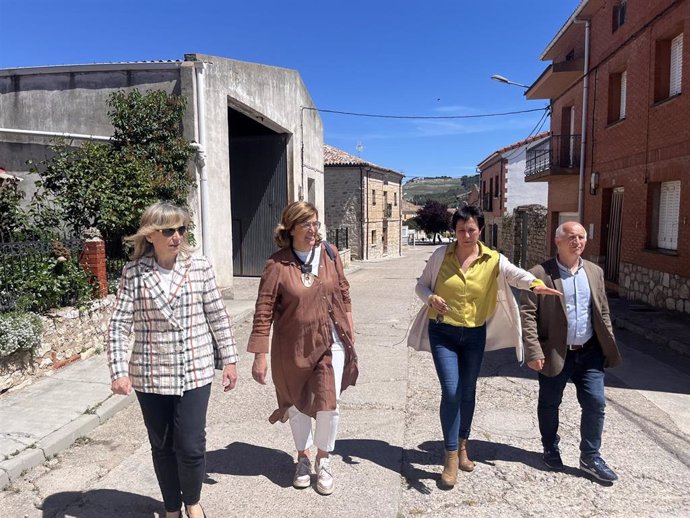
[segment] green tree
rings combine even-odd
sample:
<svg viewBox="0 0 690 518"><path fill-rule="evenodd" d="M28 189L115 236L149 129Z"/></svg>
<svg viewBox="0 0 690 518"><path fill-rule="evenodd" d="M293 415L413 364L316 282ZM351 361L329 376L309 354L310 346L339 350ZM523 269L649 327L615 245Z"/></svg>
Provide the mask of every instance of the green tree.
<svg viewBox="0 0 690 518"><path fill-rule="evenodd" d="M190 188L194 186L194 177L187 165L194 151L182 135L182 119L186 108L185 99L159 91L141 92L134 90L130 92L114 92L108 100L109 116L114 127L112 144L89 142L78 148L70 147L66 141L58 141L53 147L53 157L35 165L34 169L40 176L39 193L35 198L32 209L36 215L51 220L60 219L75 232L94 226L106 235L125 235L136 230L139 216L145 207L154 201L164 199L186 207Z"/></svg>
<svg viewBox="0 0 690 518"><path fill-rule="evenodd" d="M24 197L24 193L19 190L16 181L9 180L0 183L0 216L0 240L8 241L16 238L27 230L28 222L27 214L20 206L20 202Z"/></svg>

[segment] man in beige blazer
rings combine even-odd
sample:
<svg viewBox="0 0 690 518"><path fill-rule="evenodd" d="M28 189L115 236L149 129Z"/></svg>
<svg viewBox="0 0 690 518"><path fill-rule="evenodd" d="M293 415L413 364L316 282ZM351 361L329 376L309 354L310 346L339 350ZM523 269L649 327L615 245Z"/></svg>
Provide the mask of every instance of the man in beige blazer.
<svg viewBox="0 0 690 518"><path fill-rule="evenodd" d="M564 297L546 297L524 290L521 299L521 315L526 362L530 368L538 372L539 385L538 418L544 453L543 460L550 469L561 470L563 465L560 455L558 430L559 420L559 408L567 381L571 380L575 385L581 409L580 469L605 482L612 482L618 478L600 456L601 437L603 429L605 404L604 385L604 367L615 367L621 360L612 329L602 269L593 263L582 259L587 237L585 229L578 222L566 222L557 228L555 238L558 255L529 270L548 287L555 288L563 293Z"/></svg>

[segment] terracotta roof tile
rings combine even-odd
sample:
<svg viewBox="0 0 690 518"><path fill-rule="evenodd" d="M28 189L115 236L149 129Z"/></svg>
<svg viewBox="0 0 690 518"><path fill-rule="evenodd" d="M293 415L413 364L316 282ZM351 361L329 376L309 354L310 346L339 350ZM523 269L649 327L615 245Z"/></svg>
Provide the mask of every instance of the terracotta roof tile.
<svg viewBox="0 0 690 518"><path fill-rule="evenodd" d="M376 168L380 170L396 173L401 176L405 175L399 172L376 164L365 160L329 145L324 144L324 166L366 166Z"/></svg>

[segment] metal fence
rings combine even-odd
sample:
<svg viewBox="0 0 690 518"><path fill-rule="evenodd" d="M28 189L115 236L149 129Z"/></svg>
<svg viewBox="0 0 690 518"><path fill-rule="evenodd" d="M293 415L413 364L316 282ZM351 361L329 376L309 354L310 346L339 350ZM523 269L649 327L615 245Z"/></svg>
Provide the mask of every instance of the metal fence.
<svg viewBox="0 0 690 518"><path fill-rule="evenodd" d="M41 275L45 275L50 261L61 264L68 262L78 263L85 243L82 239L66 235L38 236L27 236L21 240L11 240L7 238L0 231L0 313L15 309L20 298L27 289L27 281L31 281L32 285L40 288ZM65 306L74 303L67 293L59 302Z"/></svg>
<svg viewBox="0 0 690 518"><path fill-rule="evenodd" d="M348 249L349 247L349 230L346 226L341 228L329 229L327 233L327 240L331 243L335 245L339 250Z"/></svg>
<svg viewBox="0 0 690 518"><path fill-rule="evenodd" d="M122 270L128 259L128 252L126 247L123 243L122 236L105 236L106 268L107 278L109 286L109 292L114 291L113 284L117 282L121 276Z"/></svg>

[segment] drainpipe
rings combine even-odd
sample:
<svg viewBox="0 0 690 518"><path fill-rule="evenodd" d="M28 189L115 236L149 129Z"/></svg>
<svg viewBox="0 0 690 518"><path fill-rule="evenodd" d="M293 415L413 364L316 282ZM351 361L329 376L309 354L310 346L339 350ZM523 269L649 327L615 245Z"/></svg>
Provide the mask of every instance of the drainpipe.
<svg viewBox="0 0 690 518"><path fill-rule="evenodd" d="M584 65L583 88L582 115L579 177L578 198L578 220L584 226L584 198L585 176L585 163L586 145L587 123L588 94L589 88L588 84L590 44L590 20L579 20L575 19L573 23L585 23L585 46Z"/></svg>
<svg viewBox="0 0 690 518"><path fill-rule="evenodd" d="M113 137L103 136L72 133L35 130L30 130L10 128L0 128L0 133L11 134L28 135L52 137L58 137L72 139L104 141L110 141Z"/></svg>
<svg viewBox="0 0 690 518"><path fill-rule="evenodd" d="M202 252L204 256L208 256L209 252L210 236L208 230L209 219L208 180L208 169L207 169L205 148L206 144L205 127L205 63L200 61L195 63L196 89L197 120L198 144L194 143L192 145L197 151L197 163L200 169L199 174L200 210L200 219L202 235Z"/></svg>

